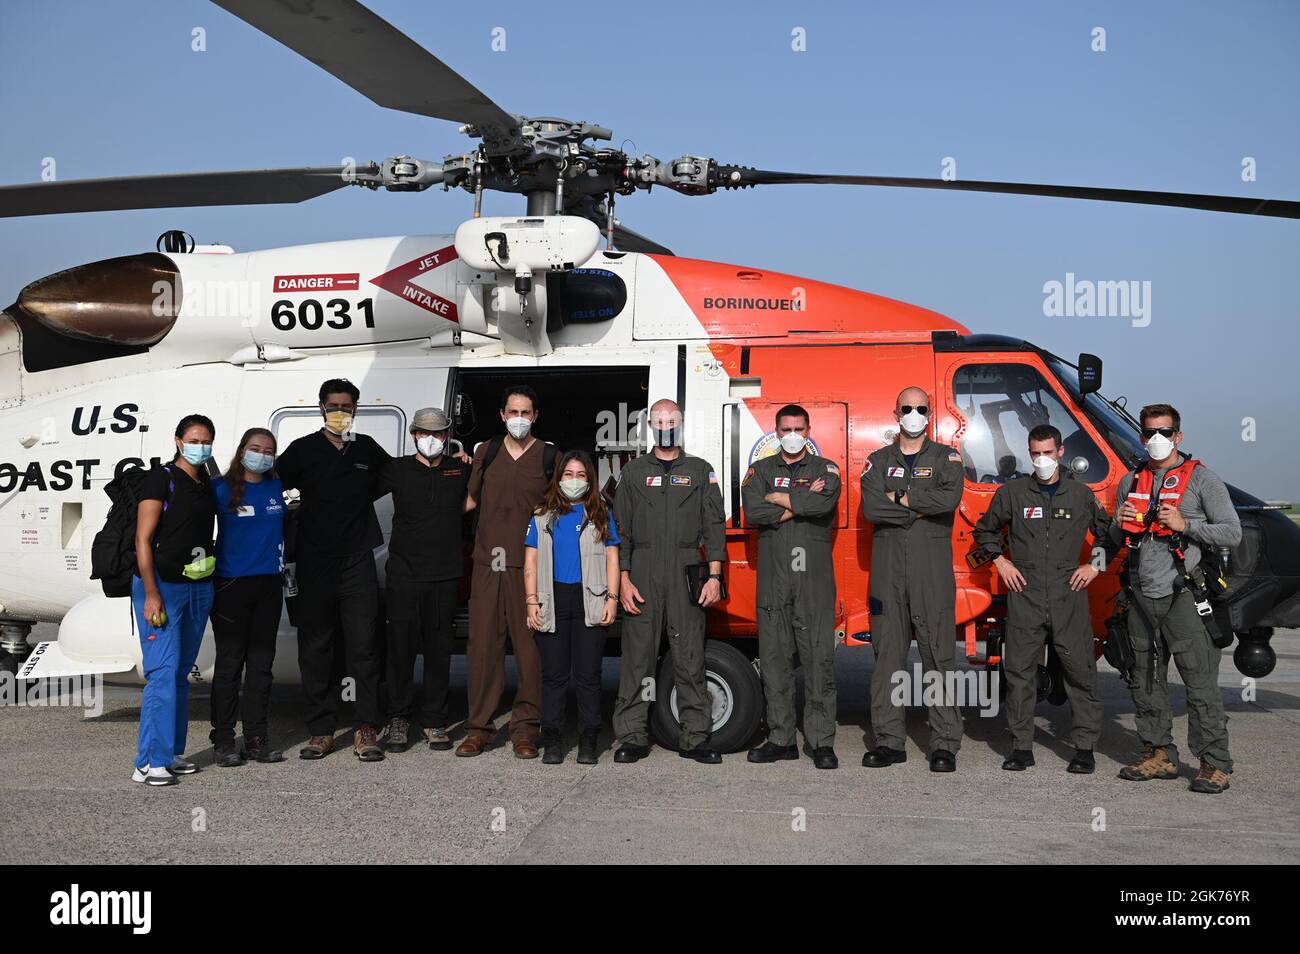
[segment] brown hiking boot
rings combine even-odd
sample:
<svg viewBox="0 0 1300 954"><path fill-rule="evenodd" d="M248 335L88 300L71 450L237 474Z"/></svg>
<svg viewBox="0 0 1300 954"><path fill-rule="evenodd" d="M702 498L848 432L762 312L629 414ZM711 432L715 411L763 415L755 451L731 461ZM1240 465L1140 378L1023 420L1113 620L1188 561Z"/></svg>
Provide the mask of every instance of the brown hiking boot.
<svg viewBox="0 0 1300 954"><path fill-rule="evenodd" d="M1178 768L1169 758L1165 749L1144 745L1141 755L1137 761L1122 768L1118 774L1118 778L1134 781L1146 781L1156 779L1172 779L1178 777Z"/></svg>
<svg viewBox="0 0 1300 954"><path fill-rule="evenodd" d="M335 742L332 735L311 736L307 743L300 750L299 755L302 760L319 760L334 750Z"/></svg>
<svg viewBox="0 0 1300 954"><path fill-rule="evenodd" d="M1228 774L1202 759L1200 763L1200 770L1189 786L1190 791L1211 794L1218 794L1229 788L1230 783Z"/></svg>
<svg viewBox="0 0 1300 954"><path fill-rule="evenodd" d="M355 730L354 752L359 759L364 762L376 762L384 759L384 751L378 740L378 735L374 726L364 722Z"/></svg>

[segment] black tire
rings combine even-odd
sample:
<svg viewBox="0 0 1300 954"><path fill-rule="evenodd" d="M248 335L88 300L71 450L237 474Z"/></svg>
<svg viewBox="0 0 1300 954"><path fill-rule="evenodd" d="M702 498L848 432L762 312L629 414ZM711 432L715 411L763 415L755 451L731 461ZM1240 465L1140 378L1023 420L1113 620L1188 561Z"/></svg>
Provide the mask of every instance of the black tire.
<svg viewBox="0 0 1300 954"><path fill-rule="evenodd" d="M715 721L710 741L711 746L721 752L734 752L746 747L757 731L763 712L763 697L760 679L752 663L732 645L709 639L705 644L706 677L714 704ZM659 744L667 748L677 749L679 726L675 712L675 688L671 653L666 653L660 661L656 684L656 703L652 705L649 717L651 733Z"/></svg>
<svg viewBox="0 0 1300 954"><path fill-rule="evenodd" d="M22 658L16 655L0 650L0 672L7 672L11 674L16 674L23 660Z"/></svg>

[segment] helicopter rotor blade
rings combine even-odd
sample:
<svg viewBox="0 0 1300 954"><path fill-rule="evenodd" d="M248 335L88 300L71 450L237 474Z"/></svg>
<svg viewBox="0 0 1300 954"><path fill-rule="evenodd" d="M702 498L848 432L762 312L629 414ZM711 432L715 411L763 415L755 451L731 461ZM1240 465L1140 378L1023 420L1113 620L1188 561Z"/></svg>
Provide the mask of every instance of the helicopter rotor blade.
<svg viewBox="0 0 1300 954"><path fill-rule="evenodd" d="M510 139L519 121L423 47L356 0L313 0L309 3L286 0L213 0L217 5L321 67L378 105L411 113L474 125L487 141Z"/></svg>
<svg viewBox="0 0 1300 954"><path fill-rule="evenodd" d="M350 179L339 166L327 167L188 173L74 180L0 186L0 218L77 212L252 204L297 203L329 193L349 184Z"/></svg>
<svg viewBox="0 0 1300 954"><path fill-rule="evenodd" d="M1188 208L1210 211L1292 218L1300 218L1300 202L1288 200L1121 189L1021 183L898 177L811 174L770 171L719 165L716 172L717 188L740 188L753 185L789 184L834 184L931 189L1056 197Z"/></svg>
<svg viewBox="0 0 1300 954"><path fill-rule="evenodd" d="M615 224L614 233L615 250L622 252L637 252L671 256L675 254L670 249L639 233L620 224Z"/></svg>

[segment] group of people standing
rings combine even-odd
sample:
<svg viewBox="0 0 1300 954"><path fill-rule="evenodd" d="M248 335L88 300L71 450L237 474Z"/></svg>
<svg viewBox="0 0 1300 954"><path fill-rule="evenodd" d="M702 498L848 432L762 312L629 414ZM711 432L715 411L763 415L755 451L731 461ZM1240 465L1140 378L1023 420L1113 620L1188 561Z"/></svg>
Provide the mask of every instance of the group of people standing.
<svg viewBox="0 0 1300 954"><path fill-rule="evenodd" d="M716 765L704 661L705 609L724 598L725 518L717 471L682 448L683 410L669 399L648 408L652 450L624 464L611 508L607 505L592 458L582 450L561 451L532 433L540 414L537 394L525 384L506 389L499 406L504 432L466 454L441 408L421 408L410 421L415 454L395 459L353 426L361 394L351 382L334 378L320 386L321 428L278 453L274 435L259 427L245 432L225 473L208 477L214 426L204 415L186 415L175 430L176 458L147 474L138 508L133 602L146 674L135 780L165 786L198 768L185 758L188 681L209 615L216 639L211 734L218 766L284 760L268 742L267 715L276 638L286 591L292 596L309 737L299 757L319 760L334 750L339 697L355 705L354 753L366 763L411 746L416 721L429 748L451 750L448 681L455 614L463 569L462 524L474 519L467 661L468 716L456 756L476 757L496 739L494 719L504 688L507 639L515 656L517 685L507 731L515 757L561 763L567 694L577 696L579 763L597 762L601 671L607 629L622 609L620 678L613 718L616 763L635 763L650 753L647 721L662 638L672 655L681 757ZM1046 424L1028 434L1035 474L1003 483L974 535L1010 592L1005 661L1013 750L1002 768L1019 771L1031 766L1037 666L1049 637L1061 661L1075 723L1072 772L1091 772L1101 717L1086 588L1105 564L1078 562L1088 532L1108 555L1176 534L1180 557L1193 566L1201 545L1232 545L1241 532L1219 478L1176 452L1181 426L1172 407L1145 407L1141 419L1150 459L1125 478L1115 521L1109 520L1088 487L1060 470L1061 434ZM755 764L797 759L794 668L805 670L804 736L816 768L835 769L836 690L834 669L836 594L832 547L842 484L837 464L812 452L809 412L791 403L774 417L779 451L754 462L741 481L746 522L759 531L756 612L768 735L747 757ZM868 768L905 761L904 709L889 692L915 636L925 670L943 675L955 668L955 608L952 532L965 481L961 453L929 439L929 400L923 388L907 388L896 400L897 439L869 456L861 477L862 514L874 527L869 599L873 650L871 721L876 743L862 759ZM1195 641L1196 614L1154 545L1133 584L1158 623L1138 656L1144 689L1133 687L1143 754L1121 777L1142 780L1177 776L1166 675L1172 654L1193 698L1191 744L1203 762L1194 789L1221 792L1231 771L1215 654ZM963 724L955 699L929 707L931 771L954 772ZM383 541L373 501L392 493L393 521L382 606L373 551ZM292 511L294 575L286 577L285 519ZM424 658L423 695L415 699L415 657Z"/></svg>

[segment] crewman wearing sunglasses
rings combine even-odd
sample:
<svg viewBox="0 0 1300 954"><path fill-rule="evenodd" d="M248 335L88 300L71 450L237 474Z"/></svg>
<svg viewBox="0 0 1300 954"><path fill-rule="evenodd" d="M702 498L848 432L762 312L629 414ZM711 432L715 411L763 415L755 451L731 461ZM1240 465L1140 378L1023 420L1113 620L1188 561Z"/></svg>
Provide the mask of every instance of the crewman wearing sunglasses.
<svg viewBox="0 0 1300 954"><path fill-rule="evenodd" d="M941 686L953 685L948 676L955 666L955 581L952 545L954 515L962 499L964 475L962 458L955 448L929 440L930 401L924 389L910 386L899 394L894 411L899 430L896 440L870 454L860 480L863 515L874 525L869 599L872 643L877 661L871 677L871 717L876 746L864 755L863 766L884 767L905 761L905 708L892 698L898 674L904 672L914 631L927 681L937 677ZM929 751L931 772L954 772L962 731L962 718L954 698L929 707Z"/></svg>
<svg viewBox="0 0 1300 954"><path fill-rule="evenodd" d="M1112 538L1130 548L1126 569L1133 606L1127 617L1136 661L1132 687L1138 735L1144 749L1136 761L1120 770L1119 778L1136 781L1179 778L1178 752L1172 736L1172 716L1167 677L1170 656L1174 660L1187 692L1188 745L1200 761L1199 771L1190 785L1192 791L1214 794L1227 789L1233 768L1218 673L1221 655L1196 608L1197 599L1188 583L1196 584L1203 548L1209 548L1208 562L1215 559L1215 547L1234 547L1241 539L1241 524L1223 481L1206 467L1177 449L1183 437L1179 412L1167 403L1144 406L1139 417L1148 458L1120 481Z"/></svg>

